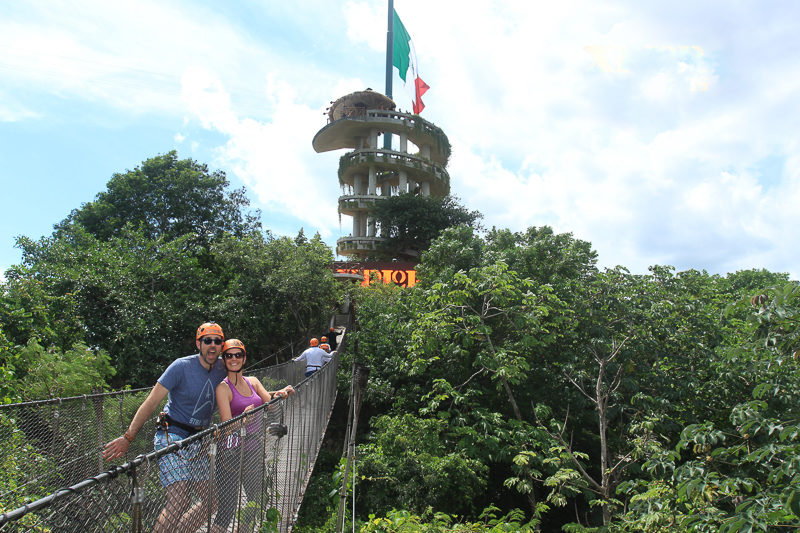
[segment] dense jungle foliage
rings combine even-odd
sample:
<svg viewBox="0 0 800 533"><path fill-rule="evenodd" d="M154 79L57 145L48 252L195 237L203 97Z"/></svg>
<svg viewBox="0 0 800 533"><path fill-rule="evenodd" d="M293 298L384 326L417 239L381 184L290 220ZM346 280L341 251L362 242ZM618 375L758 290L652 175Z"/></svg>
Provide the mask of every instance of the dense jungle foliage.
<svg viewBox="0 0 800 533"><path fill-rule="evenodd" d="M296 238L276 237L261 229L258 212L249 212L244 190L229 191L226 175L171 152L144 161L139 168L112 176L105 190L57 224L52 235L35 241L23 236L16 243L22 251L22 263L7 270L0 294L0 400L7 402L87 393L91 390L150 387L173 359L196 352L193 335L198 325L209 320L219 322L227 333L246 339L251 365L283 349L279 356L285 361L292 353L284 348L323 327L340 298L330 267L334 254L318 235L308 240L301 230Z"/></svg>
<svg viewBox="0 0 800 533"><path fill-rule="evenodd" d="M363 435L356 454L358 458L356 515L367 531L676 531L790 531L800 526L800 314L800 287L786 275L753 269L722 276L655 265L647 275L632 274L624 268L598 269L590 244L542 226L519 233L494 229L481 236L466 227L448 228L423 255L414 289L371 287L358 294L358 360L372 369L362 412Z"/></svg>
<svg viewBox="0 0 800 533"><path fill-rule="evenodd" d="M443 531L788 531L800 527L800 287L785 274L750 269L722 276L653 265L648 274L632 274L623 267L600 269L590 243L541 227L519 232L496 228L486 232L463 225L426 233L416 287L347 287L358 319L342 363L341 397L347 397L350 364L354 359L372 368L360 418L356 468L356 521L365 532ZM194 330L202 321L213 320L246 341L252 364L319 329L346 291L331 276L332 251L317 237L279 238L262 229L242 190L230 192L225 175L171 153L149 159L133 170L113 176L106 190L68 215L47 238L18 240L23 262L7 271L0 290L0 402L82 394L95 390L150 386L172 359L194 352ZM342 472L341 441L328 444L318 461L297 531L331 530ZM1 417L0 428L15 452L3 454L0 484L12 485L21 460L47 461ZM480 217L448 201L442 208L474 225ZM341 437L347 413L335 413L327 434ZM405 228L395 212L384 221Z"/></svg>

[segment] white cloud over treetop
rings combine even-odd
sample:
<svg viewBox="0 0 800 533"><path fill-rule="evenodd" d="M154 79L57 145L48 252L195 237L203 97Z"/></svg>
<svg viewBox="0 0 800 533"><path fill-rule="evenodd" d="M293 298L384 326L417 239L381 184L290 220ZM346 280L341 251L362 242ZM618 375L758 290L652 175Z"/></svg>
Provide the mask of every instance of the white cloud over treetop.
<svg viewBox="0 0 800 533"><path fill-rule="evenodd" d="M629 1L550 3L490 0L469 5L454 1L395 0L395 5L416 46L421 76L430 86L423 116L444 129L454 146L450 169L453 191L471 208L483 211L486 224L520 229L545 223L594 243L603 265L625 264L637 272L656 262L720 272L760 266L799 274L800 252L794 246L800 196L796 93L800 90L800 40L796 32L800 5L735 5L719 2L680 5ZM335 6L320 1L298 0L289 7L273 2L240 12L235 4L142 1L133 6L88 0L77 4L52 1L0 8L0 46L13 52L0 59L0 79L4 88L0 119L5 125L47 118L63 102L97 106L100 119L108 109L147 115L149 121L187 121L173 128L176 143L215 147L213 164L240 177L270 217L293 219L333 240L338 234L336 162L340 154L315 154L310 140L325 123L324 108L340 95L369 86L382 91L386 14L384 2L351 1ZM401 109L411 108L395 77L395 97Z"/></svg>

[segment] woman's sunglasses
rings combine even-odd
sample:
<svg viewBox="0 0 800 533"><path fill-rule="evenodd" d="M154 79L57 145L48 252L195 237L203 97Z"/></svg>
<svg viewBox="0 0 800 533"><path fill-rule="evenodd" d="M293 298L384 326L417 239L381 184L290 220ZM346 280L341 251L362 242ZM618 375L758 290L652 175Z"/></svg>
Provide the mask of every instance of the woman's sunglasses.
<svg viewBox="0 0 800 533"><path fill-rule="evenodd" d="M244 353L240 352L233 353L227 352L223 354L223 358L225 359L229 359L233 358L240 359L244 357L245 357Z"/></svg>

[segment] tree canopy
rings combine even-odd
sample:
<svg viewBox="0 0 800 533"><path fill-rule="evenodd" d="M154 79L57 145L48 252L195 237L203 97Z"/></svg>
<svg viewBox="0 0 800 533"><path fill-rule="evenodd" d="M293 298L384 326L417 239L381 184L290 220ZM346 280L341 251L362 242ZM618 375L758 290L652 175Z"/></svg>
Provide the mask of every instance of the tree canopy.
<svg viewBox="0 0 800 533"><path fill-rule="evenodd" d="M375 203L370 212L380 228L381 236L385 239L381 254L390 258L417 259L422 251L427 250L433 240L444 230L450 227L463 225L477 229L482 215L477 211L470 211L460 205L457 198L449 195L444 197L424 196L411 193L405 193L395 196L387 197Z"/></svg>
<svg viewBox="0 0 800 533"><path fill-rule="evenodd" d="M163 238L168 241L186 235L193 235L193 243L205 243L226 233L239 237L260 229L259 213L247 213L244 209L250 204L243 189L227 191L229 183L223 171L209 171L208 167L191 159L178 159L176 150L146 160L133 170L114 174L108 183L106 191L98 193L95 200L73 210L67 218L56 226L57 231L66 231L76 224L100 240L107 240L115 236L120 236L127 225L139 230L146 239Z"/></svg>
<svg viewBox="0 0 800 533"><path fill-rule="evenodd" d="M366 443L359 450L366 472L360 498L374 514L392 516L393 501L402 500L407 511L423 517L428 499L401 496L410 485L416 494L427 494L436 487L471 486L475 483L438 465L456 460L488 467L485 489L462 491L455 500L437 498L435 510L475 519L479 510L498 504L502 511L523 510L533 530L598 531L711 531L768 530L800 521L800 485L796 473L800 421L798 287L787 275L754 269L721 276L654 265L648 274L633 274L622 267L599 270L590 244L544 226L520 232L493 229L483 238L464 226L444 230L423 255L414 289L364 288L359 296L359 357L373 369L363 411L374 418L364 427ZM401 451L392 449L387 440L408 433L409 415L416 417L414 427L432 428ZM436 468L436 479L406 474Z"/></svg>
<svg viewBox="0 0 800 533"><path fill-rule="evenodd" d="M150 386L174 358L195 352L194 332L198 324L211 320L219 322L228 334L244 340L251 364L281 349L288 358L287 346L324 326L338 299L338 289L329 267L333 251L318 238L277 238L261 230L256 216L245 211L248 202L242 191L227 192L225 175L171 152L147 160L134 170L114 175L95 201L83 205L55 227L53 235L36 240L21 236L16 244L22 249L22 263L8 270L2 288L1 325L10 347L0 364L8 371L21 355L39 346L44 353L75 354L88 350L107 357L113 371L103 374L112 386ZM16 364L16 377L21 380L22 365Z"/></svg>

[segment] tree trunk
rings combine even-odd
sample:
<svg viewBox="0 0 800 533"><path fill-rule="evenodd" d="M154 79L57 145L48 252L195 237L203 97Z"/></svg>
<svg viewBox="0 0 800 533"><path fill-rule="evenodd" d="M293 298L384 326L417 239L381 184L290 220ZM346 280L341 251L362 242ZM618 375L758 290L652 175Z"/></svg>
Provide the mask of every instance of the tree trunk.
<svg viewBox="0 0 800 533"><path fill-rule="evenodd" d="M603 498L607 502L603 506L603 524L608 525L610 518L610 514L607 503L610 496L610 484L609 461L607 437L608 419L607 421L608 393L603 392L602 386L606 368L607 360L604 358L600 360L597 382L596 383L595 398L598 415L598 425L600 441L601 485L601 491Z"/></svg>

